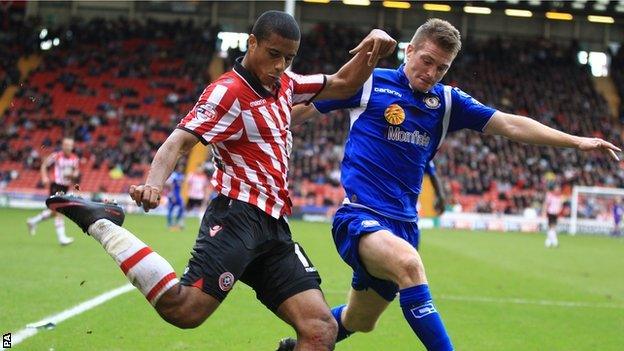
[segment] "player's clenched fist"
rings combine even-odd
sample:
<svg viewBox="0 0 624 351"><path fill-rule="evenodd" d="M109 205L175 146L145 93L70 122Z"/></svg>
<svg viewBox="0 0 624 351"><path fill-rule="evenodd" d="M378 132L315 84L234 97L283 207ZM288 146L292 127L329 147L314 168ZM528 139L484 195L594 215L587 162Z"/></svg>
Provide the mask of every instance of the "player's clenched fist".
<svg viewBox="0 0 624 351"><path fill-rule="evenodd" d="M385 32L379 29L373 29L359 44L359 45L348 52L351 54L355 54L364 48L370 48L367 52L369 56L368 65L372 66L376 65L378 59L388 56L394 52L397 42Z"/></svg>
<svg viewBox="0 0 624 351"><path fill-rule="evenodd" d="M129 190L129 194L134 201L135 201L137 205L143 208L146 213L151 209L155 208L159 205L160 201L160 196L161 192L160 188L155 186L145 185L131 185Z"/></svg>

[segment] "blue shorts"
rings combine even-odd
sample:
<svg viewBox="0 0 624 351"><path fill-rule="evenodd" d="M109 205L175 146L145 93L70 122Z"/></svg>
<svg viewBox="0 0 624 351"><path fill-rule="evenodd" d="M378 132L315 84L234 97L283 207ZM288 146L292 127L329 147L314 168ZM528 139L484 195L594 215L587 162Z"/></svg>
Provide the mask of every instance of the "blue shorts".
<svg viewBox="0 0 624 351"><path fill-rule="evenodd" d="M352 267L353 271L352 287L357 291L372 289L388 301L393 301L398 291L398 286L393 282L371 276L366 270L359 257L359 239L363 235L382 230L387 230L396 236L405 240L418 250L420 232L416 222L407 222L387 218L380 214L364 209L351 206L342 206L336 213L333 221L332 234L338 253L347 264Z"/></svg>

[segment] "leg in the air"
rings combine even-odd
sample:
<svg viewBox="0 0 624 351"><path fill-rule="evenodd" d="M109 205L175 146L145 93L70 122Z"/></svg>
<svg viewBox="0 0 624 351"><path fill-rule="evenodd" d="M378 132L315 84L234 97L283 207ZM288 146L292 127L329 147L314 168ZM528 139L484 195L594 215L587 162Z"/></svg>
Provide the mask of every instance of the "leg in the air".
<svg viewBox="0 0 624 351"><path fill-rule="evenodd" d="M140 291L155 308L164 320L180 328L194 328L201 324L219 305L219 301L215 298L194 287L179 285L177 277L171 265L163 258L130 232L121 226L124 216L122 209L116 205L91 202L80 198L69 196L53 196L46 201L47 206L63 214L73 221L103 246L104 250L109 254L134 286Z"/></svg>

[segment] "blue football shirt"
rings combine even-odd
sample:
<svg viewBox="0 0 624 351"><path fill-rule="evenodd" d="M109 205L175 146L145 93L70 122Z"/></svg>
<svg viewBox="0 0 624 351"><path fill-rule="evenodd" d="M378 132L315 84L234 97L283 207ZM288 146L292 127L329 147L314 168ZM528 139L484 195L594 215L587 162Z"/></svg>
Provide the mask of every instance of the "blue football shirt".
<svg viewBox="0 0 624 351"><path fill-rule="evenodd" d="M173 171L166 183L170 185L170 192L168 193L168 197L172 199L177 199L181 198L181 189L184 178L183 174L177 171Z"/></svg>
<svg viewBox="0 0 624 351"><path fill-rule="evenodd" d="M376 69L360 90L350 98L342 100L327 100L314 102L314 106L323 113L338 109L348 109L350 116L350 132L346 142L341 171L341 181L346 193L345 205L367 208L388 217L406 221L416 221L418 217L416 205L426 167L448 133L462 129L482 130L496 110L483 105L459 89L437 83L430 91L425 93L412 90L401 66L397 69Z"/></svg>

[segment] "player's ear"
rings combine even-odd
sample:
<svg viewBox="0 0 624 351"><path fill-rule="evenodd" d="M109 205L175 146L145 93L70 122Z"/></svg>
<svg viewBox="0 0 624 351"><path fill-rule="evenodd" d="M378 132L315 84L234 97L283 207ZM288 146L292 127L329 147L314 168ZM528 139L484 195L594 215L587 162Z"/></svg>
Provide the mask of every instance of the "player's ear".
<svg viewBox="0 0 624 351"><path fill-rule="evenodd" d="M255 50L258 44L257 38L256 38L254 34L250 34L247 42L248 50L252 52Z"/></svg>
<svg viewBox="0 0 624 351"><path fill-rule="evenodd" d="M412 44L408 44L406 48L405 55L405 62L408 62L411 58L412 55L413 57L414 50L414 46L413 48Z"/></svg>

